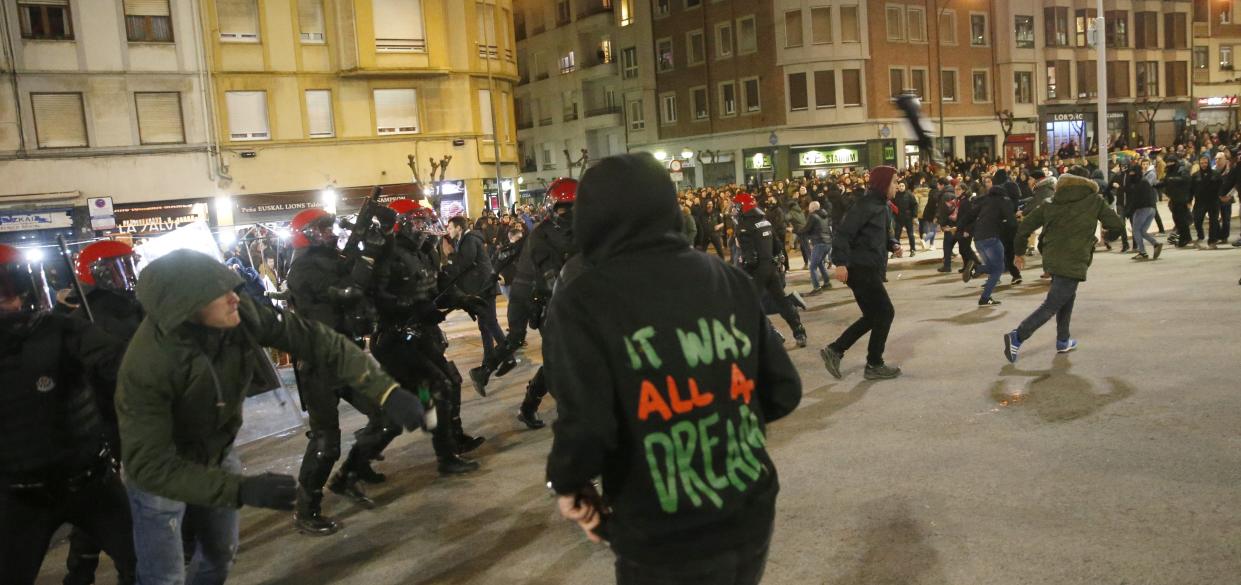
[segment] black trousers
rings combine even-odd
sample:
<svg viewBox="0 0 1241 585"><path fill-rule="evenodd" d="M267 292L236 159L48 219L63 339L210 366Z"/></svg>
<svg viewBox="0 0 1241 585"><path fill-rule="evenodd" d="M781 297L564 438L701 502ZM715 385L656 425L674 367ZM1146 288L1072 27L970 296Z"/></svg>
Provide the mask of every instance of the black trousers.
<svg viewBox="0 0 1241 585"><path fill-rule="evenodd" d="M1021 278L1021 272L1015 267L1014 259L1017 252L1015 238L1015 232L1010 232L1002 235L1000 238L1003 245L1005 260L1005 266L1010 275L1014 279ZM1024 254L1024 248L1020 251Z"/></svg>
<svg viewBox="0 0 1241 585"><path fill-rule="evenodd" d="M769 548L764 547L760 552L745 555L735 554L707 561L692 561L671 565L663 565L657 566L640 563L627 558L618 556L615 562L617 585L757 585L762 581Z"/></svg>
<svg viewBox="0 0 1241 585"><path fill-rule="evenodd" d="M6 584L25 585L34 583L55 531L65 522L80 528L112 558L118 572L118 582L125 585L134 583L136 565L131 514L125 488L118 475L109 467L98 476L74 487L62 486L16 490L0 487L0 581Z"/></svg>
<svg viewBox="0 0 1241 585"><path fill-rule="evenodd" d="M461 387L462 379L454 363L447 360L444 354L446 343L441 332L435 327L425 326L408 333L403 331L383 330L375 336L372 345L372 354L385 370L404 388L414 392L421 386L427 386L435 400L435 410L438 421L437 427L432 432L432 446L437 456L443 458L456 455L457 438L463 434L461 416Z"/></svg>
<svg viewBox="0 0 1241 585"><path fill-rule="evenodd" d="M1192 238L1190 228L1193 219L1189 209L1188 203L1178 203L1174 201L1170 201L1169 207L1174 219L1175 227L1178 239L1178 245L1183 247L1189 244Z"/></svg>
<svg viewBox="0 0 1241 585"><path fill-rule="evenodd" d="M845 330L836 341L829 345L837 351L843 353L852 347L863 335L870 333L868 347L867 364L873 366L882 365L886 343L894 317L894 308L882 281L882 269L867 267L849 267L847 285L852 291L855 299L863 315Z"/></svg>
<svg viewBox="0 0 1241 585"><path fill-rule="evenodd" d="M766 297L766 302L774 306L795 334L802 328L800 317L796 309L785 295L781 275L775 264L769 261L763 263L753 271L749 273L761 298Z"/></svg>
<svg viewBox="0 0 1241 585"><path fill-rule="evenodd" d="M1220 208L1218 204L1213 204L1209 202L1200 201L1195 203L1193 210L1193 220L1198 240L1208 239L1208 242L1217 242L1220 238L1221 227L1220 218ZM1204 239L1203 223L1205 218L1209 218L1208 231Z"/></svg>
<svg viewBox="0 0 1241 585"><path fill-rule="evenodd" d="M355 433L356 441L342 467L343 472L355 471L380 455L383 449L400 433L400 429L387 427L379 404L347 387L332 388L322 382L323 376L306 362L299 362L299 391L304 407L308 413L309 430L306 434L309 441L298 476L300 489L312 494L321 492L341 454L341 432L339 422L339 401L344 400L368 417L368 424Z"/></svg>
<svg viewBox="0 0 1241 585"><path fill-rule="evenodd" d="M709 246L713 246L717 254L721 259L725 258L723 251L723 241L722 236L718 233L717 233L704 236L704 241L699 244L698 250L706 252Z"/></svg>
<svg viewBox="0 0 1241 585"><path fill-rule="evenodd" d="M907 234L909 245L909 251L912 252L916 251L914 237L913 218L897 218L895 223L896 227L895 239L899 242L903 231Z"/></svg>

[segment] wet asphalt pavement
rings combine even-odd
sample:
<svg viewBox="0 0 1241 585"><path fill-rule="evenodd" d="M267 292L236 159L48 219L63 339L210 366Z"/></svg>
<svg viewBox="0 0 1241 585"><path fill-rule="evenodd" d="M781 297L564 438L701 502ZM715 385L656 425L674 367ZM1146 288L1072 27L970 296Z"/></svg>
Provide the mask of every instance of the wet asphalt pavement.
<svg viewBox="0 0 1241 585"><path fill-rule="evenodd" d="M1238 304L1241 249L1213 251L1166 250L1160 261L1137 263L1118 253L1097 253L1089 281L1080 286L1072 328L1081 348L1072 354L1056 355L1052 322L1027 341L1015 366L1002 357L1001 337L1037 306L1047 291L1033 257L1023 285L997 288L998 308L976 307L980 284L937 273L933 264L893 264L889 286L897 314L886 357L906 372L898 381L864 382L864 341L844 357L844 380L828 377L816 353L859 314L844 286L808 299L811 309L803 314L812 345L790 352L803 375L805 396L799 410L768 430L782 485L776 529L765 583L778 585L983 584L1232 584L1241 582L1241 360ZM243 510L241 550L230 584L300 584L326 583L439 585L611 583L611 553L559 518L542 483L551 430L526 431L513 417L533 367L528 360L492 385L486 399L464 389L466 430L489 439L477 453L483 469L464 477L438 478L428 436L417 432L397 439L377 468L391 479L369 491L382 506L368 512L329 494L324 509L346 524L340 534L313 538L293 532L290 514ZM306 441L297 431L247 444L241 451L248 472L277 471L295 475ZM465 316L456 316L446 324L453 345L451 355L464 373L481 355L477 332ZM67 548L61 542L50 553L39 584L59 583ZM347 444L364 419L351 410L342 420ZM793 272L792 286L808 290L806 271ZM524 355L539 360L537 332ZM548 398L542 416L554 419L554 403ZM114 582L102 569L100 583Z"/></svg>

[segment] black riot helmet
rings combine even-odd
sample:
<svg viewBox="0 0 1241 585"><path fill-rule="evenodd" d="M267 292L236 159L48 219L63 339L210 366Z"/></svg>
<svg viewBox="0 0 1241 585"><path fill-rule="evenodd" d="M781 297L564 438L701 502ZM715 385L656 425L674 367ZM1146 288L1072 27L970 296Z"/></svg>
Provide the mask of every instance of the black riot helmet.
<svg viewBox="0 0 1241 585"><path fill-rule="evenodd" d="M51 311L55 304L51 289L48 284L38 252L33 252L28 255L12 246L0 244L0 327L28 322L39 314Z"/></svg>

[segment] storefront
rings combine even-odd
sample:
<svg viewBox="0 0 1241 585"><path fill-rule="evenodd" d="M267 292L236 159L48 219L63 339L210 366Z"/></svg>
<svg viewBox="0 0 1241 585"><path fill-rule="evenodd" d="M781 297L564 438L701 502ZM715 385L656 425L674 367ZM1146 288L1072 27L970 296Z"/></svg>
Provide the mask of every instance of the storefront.
<svg viewBox="0 0 1241 585"><path fill-rule="evenodd" d="M1238 100L1236 96L1228 96L1224 97L1211 97L1199 98L1196 103L1197 129L1212 132L1222 129L1234 127L1235 112Z"/></svg>
<svg viewBox="0 0 1241 585"><path fill-rule="evenodd" d="M867 159L867 144L863 142L843 143L797 146L790 149L790 161L794 176L825 177L835 171L865 170Z"/></svg>
<svg viewBox="0 0 1241 585"><path fill-rule="evenodd" d="M1054 157L1062 151L1069 152L1069 146L1079 156L1084 154L1096 145L1096 132L1098 117L1097 109L1082 110L1072 106L1049 107L1041 108L1040 122L1044 132L1041 152ZM1107 119L1107 135L1109 145L1121 139L1130 147L1130 119L1133 115L1135 106L1128 104L1110 104Z"/></svg>
<svg viewBox="0 0 1241 585"><path fill-rule="evenodd" d="M497 181L493 178L482 178L483 198L485 208L497 213L502 213L508 211L515 202L514 195L514 179L503 179L501 183L501 190L497 193L495 186Z"/></svg>
<svg viewBox="0 0 1241 585"><path fill-rule="evenodd" d="M54 207L56 208L18 209L0 209L0 243L8 244L20 247L45 247L55 245L58 235L73 240L75 233L75 215L72 207Z"/></svg>
<svg viewBox="0 0 1241 585"><path fill-rule="evenodd" d="M703 179L703 185L708 187L732 184L737 182L735 162L735 156L733 152L719 153L704 152L698 160L702 169Z"/></svg>
<svg viewBox="0 0 1241 585"><path fill-rule="evenodd" d="M967 160L982 158L990 160L995 158L997 152L996 145L996 137L993 135L978 135L974 136L966 136L964 140L964 153Z"/></svg>
<svg viewBox="0 0 1241 585"><path fill-rule="evenodd" d="M1008 161L1027 160L1032 160L1035 156L1036 151L1035 144L1036 139L1034 134L1012 134L1007 137L1004 144L1004 160Z"/></svg>
<svg viewBox="0 0 1241 585"><path fill-rule="evenodd" d="M170 200L113 205L116 229L103 231L104 235L128 236L132 238L150 237L165 233L195 222L203 221L214 227L215 221L211 214L211 201L205 198L195 199Z"/></svg>
<svg viewBox="0 0 1241 585"><path fill-rule="evenodd" d="M742 151L744 163L745 179L745 184L759 184L765 181L774 180L775 173L774 148L763 148L761 149L746 149Z"/></svg>

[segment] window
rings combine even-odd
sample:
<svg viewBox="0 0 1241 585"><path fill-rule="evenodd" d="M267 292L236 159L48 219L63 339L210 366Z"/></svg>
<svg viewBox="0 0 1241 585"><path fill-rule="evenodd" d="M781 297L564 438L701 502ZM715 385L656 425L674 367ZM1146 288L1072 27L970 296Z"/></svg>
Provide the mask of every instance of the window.
<svg viewBox="0 0 1241 585"><path fill-rule="evenodd" d="M705 39L703 31L700 29L687 33L687 42L688 50L687 61L688 65L696 65L705 62Z"/></svg>
<svg viewBox="0 0 1241 585"><path fill-rule="evenodd" d="M562 113L564 121L570 121L578 119L579 115L579 108L576 90L567 90L562 93Z"/></svg>
<svg viewBox="0 0 1241 585"><path fill-rule="evenodd" d="M514 30L507 25L513 21L509 9L502 7L499 29L499 38L496 40L504 47L505 57L509 62L515 62L513 50L514 44L512 37Z"/></svg>
<svg viewBox="0 0 1241 585"><path fill-rule="evenodd" d="M1018 104L1029 104L1033 103L1033 76L1031 72L1022 71L1014 72L1014 102Z"/></svg>
<svg viewBox="0 0 1241 585"><path fill-rule="evenodd" d="M1206 23L1210 20L1210 13L1209 0L1193 0L1193 22Z"/></svg>
<svg viewBox="0 0 1241 585"><path fill-rule="evenodd" d="M477 93L477 101L480 117L480 127L484 141L495 141L495 122L492 113L491 92L487 89L480 89Z"/></svg>
<svg viewBox="0 0 1241 585"><path fill-rule="evenodd" d="M989 72L986 70L977 70L972 72L972 101L975 103L983 103L991 101L989 91L990 87L989 80Z"/></svg>
<svg viewBox="0 0 1241 585"><path fill-rule="evenodd" d="M756 23L753 15L737 19L737 41L738 45L737 50L738 54L745 54L757 52Z"/></svg>
<svg viewBox="0 0 1241 585"><path fill-rule="evenodd" d="M478 0L475 4L476 32L477 31L476 41L478 57L486 59L499 59L499 54L495 26L495 6Z"/></svg>
<svg viewBox="0 0 1241 585"><path fill-rule="evenodd" d="M67 148L88 146L88 142L82 94L78 93L30 93L36 131L38 148Z"/></svg>
<svg viewBox="0 0 1241 585"><path fill-rule="evenodd" d="M803 32L803 21L802 12L800 9L785 12L785 44L786 48L799 47L803 46L804 37Z"/></svg>
<svg viewBox="0 0 1241 585"><path fill-rule="evenodd" d="M18 2L18 10L22 34L23 38L47 40L70 40L74 38L71 20L69 0L40 0L31 2ZM77 94L41 94L45 95L79 95Z"/></svg>
<svg viewBox="0 0 1241 585"><path fill-rule="evenodd" d="M506 141L512 142L513 138L510 116L510 111L506 104L512 103L510 93L502 91L499 105L495 108L500 117L501 134ZM612 100L612 96L609 96L609 107L611 108L613 104Z"/></svg>
<svg viewBox="0 0 1241 585"><path fill-rule="evenodd" d="M657 71L662 72L672 71L674 67L673 42L670 38L661 39L656 42L656 49Z"/></svg>
<svg viewBox="0 0 1241 585"><path fill-rule="evenodd" d="M373 0L373 16L376 50L382 52L426 52L427 48L421 4L421 0Z"/></svg>
<svg viewBox="0 0 1241 585"><path fill-rule="evenodd" d="M920 7L908 6L906 13L907 36L910 42L917 43L925 43L927 39L925 9Z"/></svg>
<svg viewBox="0 0 1241 585"><path fill-rule="evenodd" d="M1071 97L1070 80L1069 61L1065 60L1048 62L1046 70L1047 76L1047 96L1049 100L1062 99L1067 99Z"/></svg>
<svg viewBox="0 0 1241 585"><path fill-rule="evenodd" d="M716 58L719 59L730 57L733 53L733 30L731 21L726 21L717 24L715 28L716 34Z"/></svg>
<svg viewBox="0 0 1241 585"><path fill-rule="evenodd" d="M1204 70L1208 69L1209 55L1209 48L1205 46L1195 46L1193 50L1193 66L1195 70Z"/></svg>
<svg viewBox="0 0 1241 585"><path fill-rule="evenodd" d="M839 8L840 12L841 28L840 34L842 42L851 43L860 42L860 36L858 8L855 4L851 6L842 6Z"/></svg>
<svg viewBox="0 0 1241 585"><path fill-rule="evenodd" d="M800 72L788 74L789 107L791 111L802 111L808 109L808 91L806 73Z"/></svg>
<svg viewBox="0 0 1241 585"><path fill-rule="evenodd" d="M1169 97L1179 97L1188 95L1188 64L1183 61L1169 61L1165 63L1166 95Z"/></svg>
<svg viewBox="0 0 1241 585"><path fill-rule="evenodd" d="M559 64L561 75L571 73L576 70L576 66L575 51L571 50L559 58Z"/></svg>
<svg viewBox="0 0 1241 585"><path fill-rule="evenodd" d="M760 87L758 78L749 78L742 81L743 105L744 103L745 112L750 113L761 111Z"/></svg>
<svg viewBox="0 0 1241 585"><path fill-rule="evenodd" d="M889 68L890 97L896 98L901 95L905 88L904 81L904 68Z"/></svg>
<svg viewBox="0 0 1241 585"><path fill-rule="evenodd" d="M543 143L541 146L543 165L542 163L542 170L555 170L555 161L552 153L553 149L550 143Z"/></svg>
<svg viewBox="0 0 1241 585"><path fill-rule="evenodd" d="M633 0L619 0L619 26L624 27L633 24L634 18Z"/></svg>
<svg viewBox="0 0 1241 585"><path fill-rule="evenodd" d="M1233 47L1228 45L1221 45L1219 48L1219 69L1225 71L1230 71L1234 69L1233 54Z"/></svg>
<svg viewBox="0 0 1241 585"><path fill-rule="evenodd" d="M861 73L860 69L845 69L841 71L843 90L843 106L862 106Z"/></svg>
<svg viewBox="0 0 1241 585"><path fill-rule="evenodd" d="M737 105L736 84L732 81L727 81L719 83L720 106L721 116L726 117L736 116L737 112Z"/></svg>
<svg viewBox="0 0 1241 585"><path fill-rule="evenodd" d="M1029 49L1035 48L1034 20L1033 16L1025 15L1017 15L1014 19L1016 48Z"/></svg>
<svg viewBox="0 0 1241 585"><path fill-rule="evenodd" d="M940 83L943 102L957 102L957 71L944 69L946 70L941 70L941 79Z"/></svg>
<svg viewBox="0 0 1241 585"><path fill-rule="evenodd" d="M1075 47L1088 47L1088 42L1089 30L1094 21L1097 16L1097 11L1093 9L1080 9L1075 11L1075 20L1074 24L1075 42Z"/></svg>
<svg viewBox="0 0 1241 585"><path fill-rule="evenodd" d="M1097 61L1092 60L1077 61L1077 97L1082 98L1093 97L1097 96Z"/></svg>
<svg viewBox="0 0 1241 585"><path fill-rule="evenodd" d="M700 7L702 0L684 0L684 6L686 10L690 9Z"/></svg>
<svg viewBox="0 0 1241 585"><path fill-rule="evenodd" d="M923 98L927 95L926 91L927 87L927 70L920 68L910 68L910 80L909 89L912 89L918 98Z"/></svg>
<svg viewBox="0 0 1241 585"><path fill-rule="evenodd" d="M1183 49L1188 48L1187 41L1187 35L1188 27L1186 14L1181 12L1164 13L1165 33L1165 41L1164 48L1171 49Z"/></svg>
<svg viewBox="0 0 1241 585"><path fill-rule="evenodd" d="M614 63L613 48L612 41L606 37L599 42L596 53L600 64Z"/></svg>
<svg viewBox="0 0 1241 585"><path fill-rule="evenodd" d="M1128 48L1128 11L1105 11L1105 30L1107 47L1112 48Z"/></svg>
<svg viewBox="0 0 1241 585"><path fill-rule="evenodd" d="M168 0L124 0L124 7L128 42L174 42Z"/></svg>
<svg viewBox="0 0 1241 585"><path fill-rule="evenodd" d="M1158 91L1159 63L1154 61L1136 62L1136 75L1137 97L1158 97Z"/></svg>
<svg viewBox="0 0 1241 585"><path fill-rule="evenodd" d="M694 114L694 121L708 120L709 116L708 92L706 87L698 87L690 89L691 99L691 103Z"/></svg>
<svg viewBox="0 0 1241 585"><path fill-rule="evenodd" d="M826 70L814 72L815 94L816 108L830 108L836 106L836 93L835 70Z"/></svg>
<svg viewBox="0 0 1241 585"><path fill-rule="evenodd" d="M1155 49L1159 48L1157 29L1157 19L1158 13L1154 12L1137 12L1135 15L1134 27L1135 31L1135 48L1140 49Z"/></svg>
<svg viewBox="0 0 1241 585"><path fill-rule="evenodd" d="M558 26L566 25L571 22L571 17L569 4L568 0L556 0L556 22Z"/></svg>
<svg viewBox="0 0 1241 585"><path fill-rule="evenodd" d="M300 39L302 43L315 44L325 42L325 33L324 16L322 0L299 0L298 5Z"/></svg>
<svg viewBox="0 0 1241 585"><path fill-rule="evenodd" d="M887 37L889 41L899 42L905 40L904 17L904 6L888 5L885 10L885 21Z"/></svg>
<svg viewBox="0 0 1241 585"><path fill-rule="evenodd" d="M140 144L179 144L185 142L180 97L178 92L136 92L135 97L135 108L138 120Z"/></svg>
<svg viewBox="0 0 1241 585"><path fill-rule="evenodd" d="M1065 47L1069 45L1068 7L1044 7L1045 43L1046 47Z"/></svg>
<svg viewBox="0 0 1241 585"><path fill-rule="evenodd" d="M940 14L938 21L938 32L941 45L947 45L952 46L957 44L956 16L954 11L946 10Z"/></svg>
<svg viewBox="0 0 1241 585"><path fill-rule="evenodd" d="M831 11L831 7L812 7L810 10L811 14L812 40L812 44L824 44L832 42Z"/></svg>
<svg viewBox="0 0 1241 585"><path fill-rule="evenodd" d="M643 130L645 126L644 111L642 99L628 102L627 109L628 113L627 116L630 130Z"/></svg>
<svg viewBox="0 0 1241 585"><path fill-rule="evenodd" d="M636 79L639 74L639 69L636 54L636 47L628 47L621 50L622 79Z"/></svg>
<svg viewBox="0 0 1241 585"><path fill-rule="evenodd" d="M675 93L667 93L660 96L661 104L661 124L674 124L677 120L677 102Z"/></svg>
<svg viewBox="0 0 1241 585"><path fill-rule="evenodd" d="M331 94L331 90L305 90L305 97L307 109L308 133L310 138L334 137L334 124Z"/></svg>
<svg viewBox="0 0 1241 585"><path fill-rule="evenodd" d="M216 7L221 40L231 42L259 42L259 24L257 0L217 0Z"/></svg>
<svg viewBox="0 0 1241 585"><path fill-rule="evenodd" d="M671 0L656 0L655 4L654 13L654 17L661 17L668 16L670 12Z"/></svg>
<svg viewBox="0 0 1241 585"><path fill-rule="evenodd" d="M377 133L381 135L396 134L413 134L419 131L416 89L375 89L373 95L375 105Z"/></svg>
<svg viewBox="0 0 1241 585"><path fill-rule="evenodd" d="M988 25L987 14L983 13L972 13L970 16L970 46L983 47L989 45L988 34Z"/></svg>
<svg viewBox="0 0 1241 585"><path fill-rule="evenodd" d="M1130 80L1130 69L1128 61L1109 61L1107 64L1107 69L1106 73L1107 77L1108 98L1126 98L1131 97Z"/></svg>
<svg viewBox="0 0 1241 585"><path fill-rule="evenodd" d="M267 104L265 91L228 91L226 95L226 103L230 141L245 141L266 140L270 139Z"/></svg>

